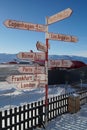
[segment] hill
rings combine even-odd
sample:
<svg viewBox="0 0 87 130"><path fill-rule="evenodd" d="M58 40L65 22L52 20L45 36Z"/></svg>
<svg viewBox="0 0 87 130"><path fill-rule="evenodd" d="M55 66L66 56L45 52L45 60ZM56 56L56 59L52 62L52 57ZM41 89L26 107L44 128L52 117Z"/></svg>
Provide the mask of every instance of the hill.
<svg viewBox="0 0 87 130"><path fill-rule="evenodd" d="M49 59L60 59L71 60L75 60L82 61L87 64L87 57L75 56L61 55L49 55ZM0 53L0 63L6 62L15 61L15 60L18 61L20 60L16 57L16 54L10 54L4 53Z"/></svg>

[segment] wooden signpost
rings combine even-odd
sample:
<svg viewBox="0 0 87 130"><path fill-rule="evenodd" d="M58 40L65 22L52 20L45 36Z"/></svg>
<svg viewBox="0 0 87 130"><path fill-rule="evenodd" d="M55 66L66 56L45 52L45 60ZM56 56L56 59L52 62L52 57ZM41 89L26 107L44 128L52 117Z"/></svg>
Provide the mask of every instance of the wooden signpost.
<svg viewBox="0 0 87 130"><path fill-rule="evenodd" d="M40 53L34 52L36 53L28 52L21 52L16 56L20 59L25 60L29 60L33 61L38 60L45 60L45 74L43 73L39 74L35 74L29 75L31 74L21 75L14 75L7 78L7 81L13 83L20 83L19 86L20 88L24 88L32 86L32 87L36 87L37 84L38 86L38 82L44 84L45 82L45 106L46 110L45 119L47 125L48 115L48 56L49 40L58 40L68 42L77 42L78 40L75 36L71 36L60 34L49 33L48 30L48 25L52 24L59 21L69 17L72 13L72 10L69 8L68 8L52 16L46 18L46 25L38 24L29 23L23 22L12 20L6 20L4 23L5 26L9 28L21 29L40 32L45 32L46 34L46 45L45 45L41 43L37 43L36 45L37 49L44 52L45 53ZM34 69L26 68L21 67L20 69L19 67L19 71L25 73L28 69L28 72L34 73ZM60 63L63 66L70 66L72 64L71 62L65 63L65 61L62 62L64 63ZM53 64L53 61L50 61L50 66L54 65ZM59 65L59 64L58 60L57 62L56 60L54 64ZM37 71L38 73L38 70Z"/></svg>

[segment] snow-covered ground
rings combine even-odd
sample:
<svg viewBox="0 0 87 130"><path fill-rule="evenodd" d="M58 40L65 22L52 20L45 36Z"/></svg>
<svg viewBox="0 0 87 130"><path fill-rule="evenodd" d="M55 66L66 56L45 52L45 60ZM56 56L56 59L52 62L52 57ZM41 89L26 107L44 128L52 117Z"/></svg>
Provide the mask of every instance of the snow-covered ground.
<svg viewBox="0 0 87 130"><path fill-rule="evenodd" d="M12 84L8 84L7 82L0 82L0 110L3 110L18 106L23 105L27 103L36 102L34 101L44 100L45 98L45 90L44 86L42 89L41 87L32 89L19 89L16 85ZM48 97L52 97L56 95L64 94L65 92L65 85L51 85L53 86L48 86ZM71 91L70 87L68 87L68 91Z"/></svg>
<svg viewBox="0 0 87 130"><path fill-rule="evenodd" d="M45 99L45 88L25 89L27 90L17 88L17 86L12 84L8 84L7 82L0 82L0 110L3 110L11 108L22 105L40 100ZM46 127L46 130L87 130L87 104L86 104L82 106L80 111L74 114L65 114L58 117L49 122L48 123ZM72 88L68 85L69 86L61 85L51 85L53 86L48 86L49 89L48 94L49 97L54 97L52 96L59 95L65 93L65 91L69 92L74 90L75 89L70 89ZM40 130L44 130L42 127ZM34 129L37 130L39 129Z"/></svg>
<svg viewBox="0 0 87 130"><path fill-rule="evenodd" d="M83 130L87 130L87 104L86 104L82 106L79 112L78 112L74 114L65 114L58 117L54 119L48 123L45 130ZM44 130L43 128L40 130Z"/></svg>

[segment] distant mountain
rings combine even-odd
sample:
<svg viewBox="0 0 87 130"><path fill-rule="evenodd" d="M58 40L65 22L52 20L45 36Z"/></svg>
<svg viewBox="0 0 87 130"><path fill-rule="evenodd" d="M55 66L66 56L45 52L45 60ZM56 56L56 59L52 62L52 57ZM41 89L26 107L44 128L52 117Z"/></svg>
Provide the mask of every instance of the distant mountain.
<svg viewBox="0 0 87 130"><path fill-rule="evenodd" d="M75 56L61 55L49 55L49 59L60 59L71 60L75 60L82 61L87 64L87 57ZM10 54L4 53L0 53L0 63L8 62L13 61L19 61L21 60L16 57L16 54Z"/></svg>
<svg viewBox="0 0 87 130"><path fill-rule="evenodd" d="M70 60L74 60L81 61L87 64L87 57L75 56L62 55L49 55L49 59L61 59Z"/></svg>

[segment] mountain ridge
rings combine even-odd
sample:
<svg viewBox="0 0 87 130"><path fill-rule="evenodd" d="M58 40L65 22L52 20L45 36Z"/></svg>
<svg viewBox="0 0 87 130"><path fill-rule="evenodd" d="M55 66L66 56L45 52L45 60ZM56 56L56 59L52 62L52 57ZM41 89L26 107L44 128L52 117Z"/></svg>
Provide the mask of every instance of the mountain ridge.
<svg viewBox="0 0 87 130"><path fill-rule="evenodd" d="M87 57L80 56L70 55L49 55L49 57L48 55L49 59L53 59L54 60L59 59L62 60L60 59L69 60L74 60L81 61L87 64ZM13 61L20 61L20 59L18 59L16 55L18 54L16 54L2 53L0 53L0 63L8 62Z"/></svg>

